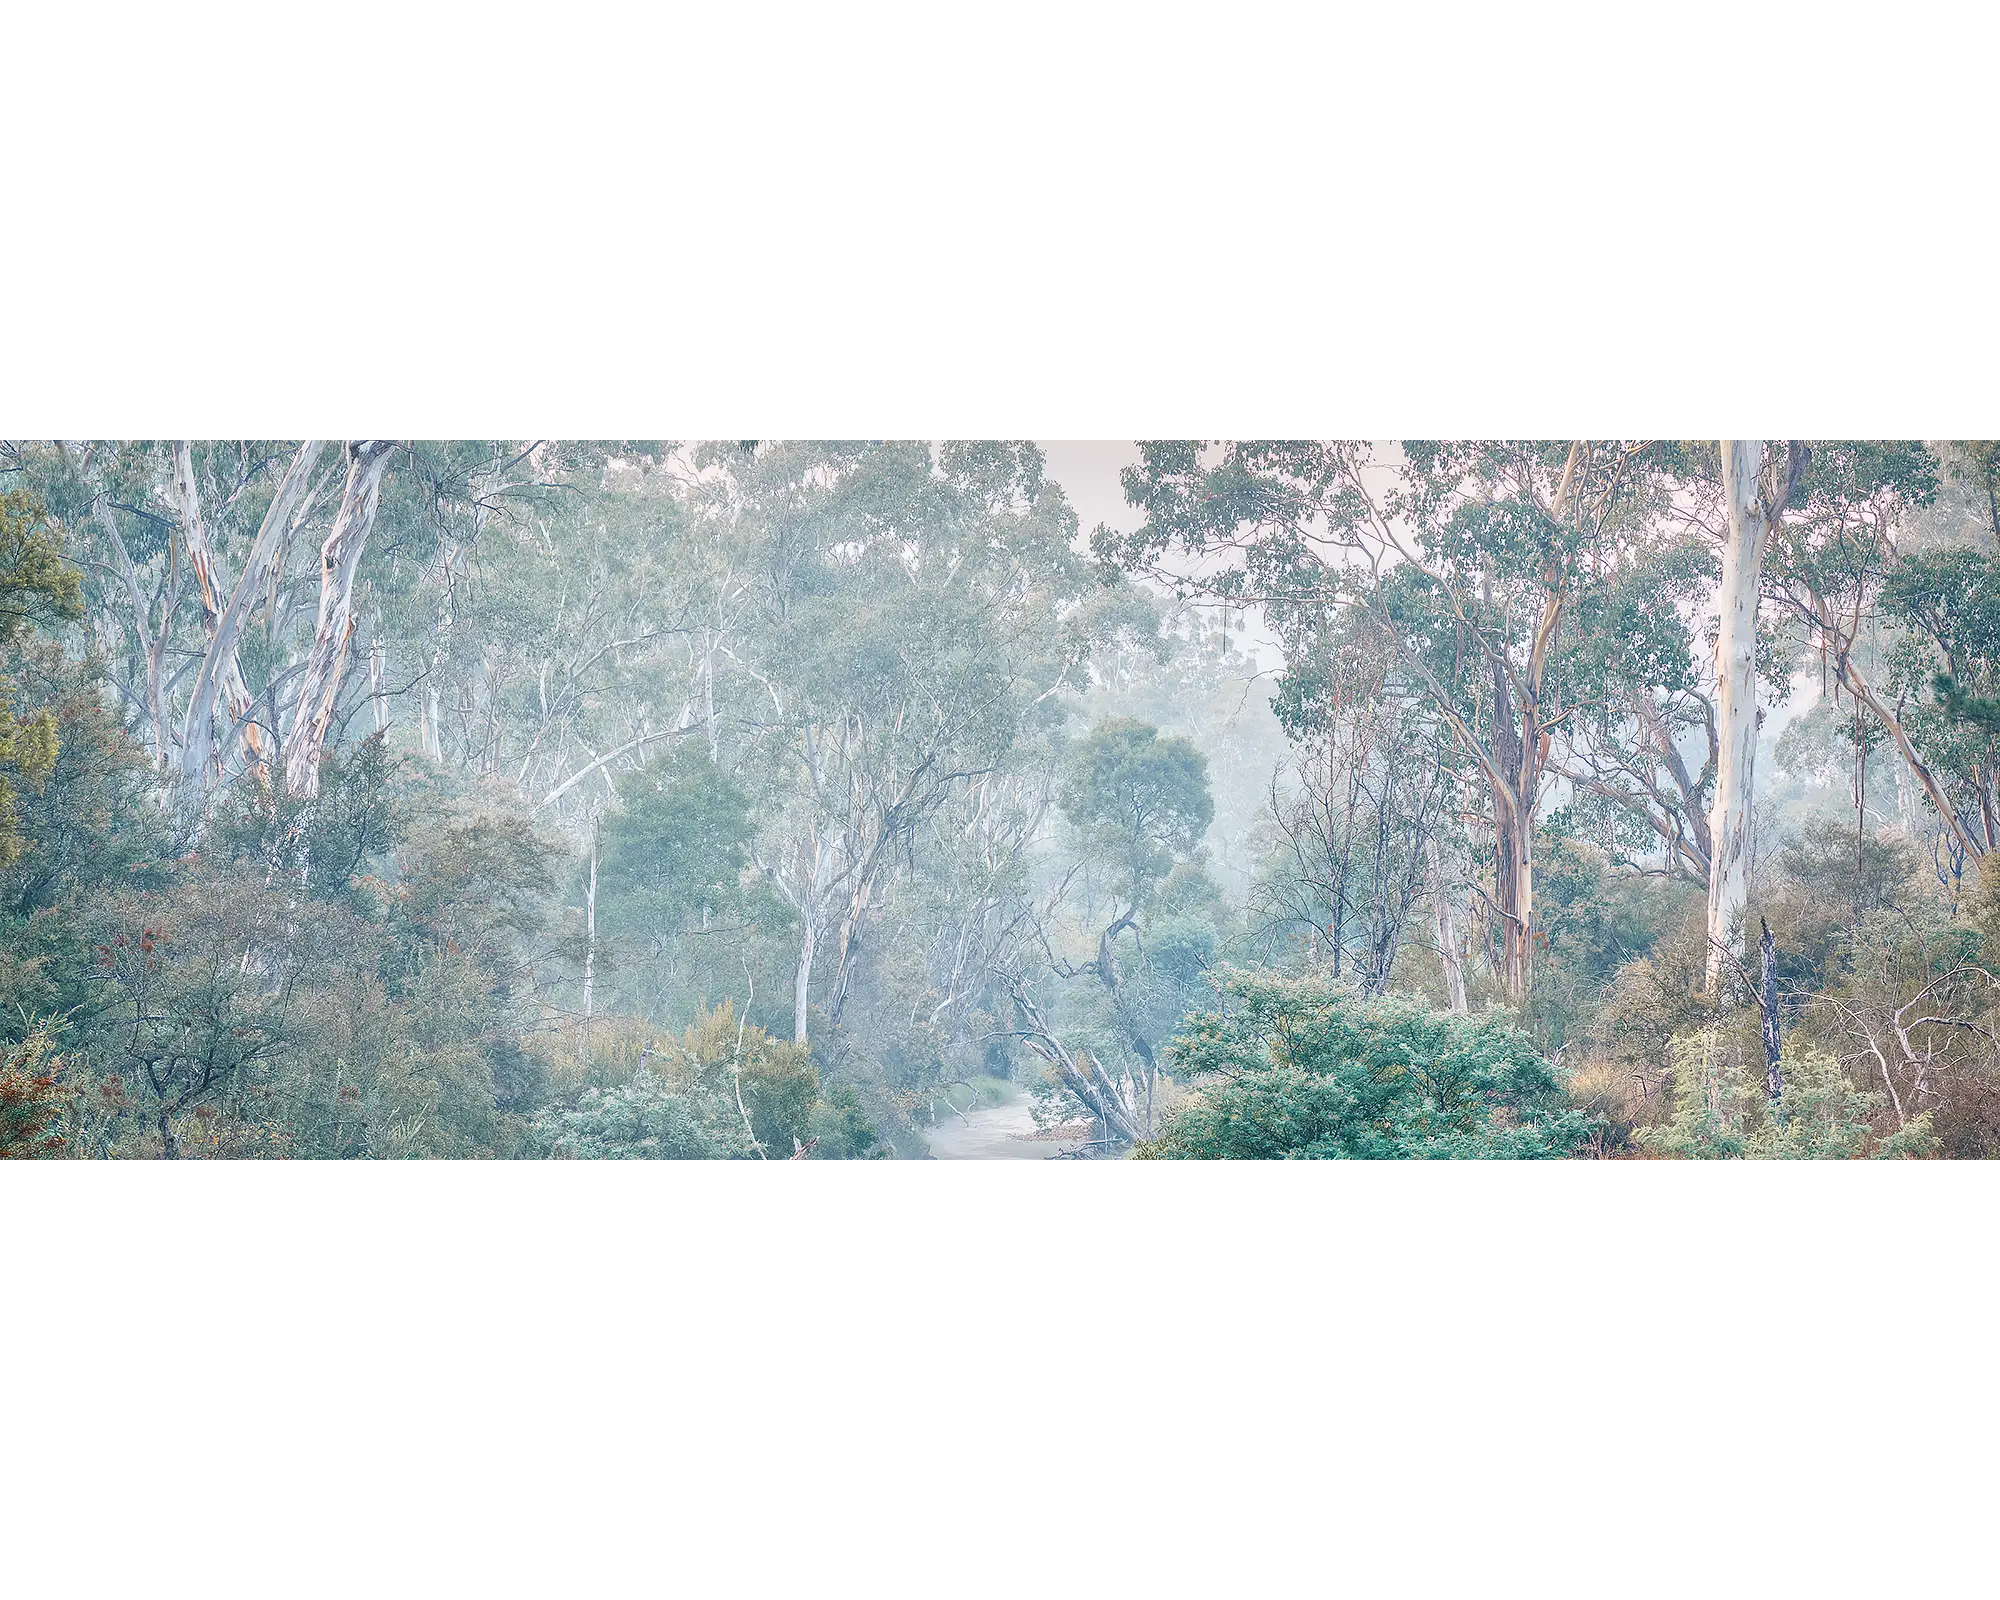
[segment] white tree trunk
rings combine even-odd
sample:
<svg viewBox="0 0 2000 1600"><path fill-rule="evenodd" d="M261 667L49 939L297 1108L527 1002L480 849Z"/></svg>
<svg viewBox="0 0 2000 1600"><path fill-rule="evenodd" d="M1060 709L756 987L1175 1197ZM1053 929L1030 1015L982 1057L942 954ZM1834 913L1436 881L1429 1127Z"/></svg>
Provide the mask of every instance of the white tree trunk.
<svg viewBox="0 0 2000 1600"><path fill-rule="evenodd" d="M1720 619L1716 650L1719 743L1715 793L1710 814L1711 855L1707 925L1709 941L1707 984L1713 994L1719 977L1724 948L1742 955L1741 915L1747 899L1754 755L1757 737L1755 627L1764 555L1772 518L1761 486L1767 450L1764 440L1721 441L1722 475L1729 522L1719 592Z"/></svg>
<svg viewBox="0 0 2000 1600"><path fill-rule="evenodd" d="M589 866L585 895L586 951L583 976L580 1065L587 1070L589 1065L589 1039L594 999L594 962L599 850L599 820L593 815L591 832Z"/></svg>
<svg viewBox="0 0 2000 1600"><path fill-rule="evenodd" d="M419 705L419 732L421 749L426 758L436 764L442 764L441 725L441 698L434 682L426 682L421 691ZM431 671L436 672L439 658L434 654Z"/></svg>
<svg viewBox="0 0 2000 1600"><path fill-rule="evenodd" d="M312 472L323 447L322 441L306 440L299 446L269 505L226 607L220 603L220 576L208 543L187 441L176 444L174 480L190 562L196 569L210 642L196 678L184 727L181 771L205 790L215 764L231 755L227 737L218 752L214 726L218 693L228 714L232 731L251 709L252 697L241 670L237 652L243 624L309 489ZM261 734L254 724L243 725L256 770L267 771Z"/></svg>
<svg viewBox="0 0 2000 1600"><path fill-rule="evenodd" d="M313 642L295 705L286 747L286 782L289 792L308 795L316 792L323 746L331 724L355 624L352 604L354 579L377 510L381 480L396 442L366 439L350 445L341 505L322 550L320 603Z"/></svg>
<svg viewBox="0 0 2000 1600"><path fill-rule="evenodd" d="M808 1027L810 984L816 949L816 928L814 918L809 908L802 915L803 930L794 983L794 1042L801 1045L808 1044Z"/></svg>
<svg viewBox="0 0 2000 1600"><path fill-rule="evenodd" d="M1459 1015L1469 1010L1455 911L1448 892L1439 843L1433 833L1426 840L1430 890L1434 911L1437 939L1451 1010Z"/></svg>
<svg viewBox="0 0 2000 1600"><path fill-rule="evenodd" d="M390 725L390 713L386 690L386 681L388 669L388 646L383 634L379 608L371 620L371 636L369 652L370 693L373 728L377 734L386 734Z"/></svg>

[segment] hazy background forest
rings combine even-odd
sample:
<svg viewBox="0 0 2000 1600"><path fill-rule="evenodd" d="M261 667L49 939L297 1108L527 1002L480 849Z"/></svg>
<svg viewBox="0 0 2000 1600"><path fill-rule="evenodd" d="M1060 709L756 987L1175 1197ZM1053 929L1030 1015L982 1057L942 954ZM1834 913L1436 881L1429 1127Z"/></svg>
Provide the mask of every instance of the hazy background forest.
<svg viewBox="0 0 2000 1600"><path fill-rule="evenodd" d="M1806 441L1142 442L1073 499L1033 443L12 441L0 446L0 1154L84 1157L1683 1156L1989 1156L2000 1152L2000 879L1980 874L2000 827L2000 454L1991 443Z"/></svg>

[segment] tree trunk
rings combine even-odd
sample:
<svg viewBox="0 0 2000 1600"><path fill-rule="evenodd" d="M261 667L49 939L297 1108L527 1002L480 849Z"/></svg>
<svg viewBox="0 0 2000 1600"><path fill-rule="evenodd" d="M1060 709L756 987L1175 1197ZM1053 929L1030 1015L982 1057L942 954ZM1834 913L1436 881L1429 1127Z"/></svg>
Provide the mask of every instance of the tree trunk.
<svg viewBox="0 0 2000 1600"><path fill-rule="evenodd" d="M181 744L181 777L197 803L217 778L213 721L217 687L232 725L243 717L253 703L233 648L219 651L216 647L225 606L222 596L223 582L208 535L189 441L179 440L173 446L172 486L180 515L183 542L196 585L209 646L202 662L202 676L207 680L191 704Z"/></svg>
<svg viewBox="0 0 2000 1600"><path fill-rule="evenodd" d="M341 505L322 551L320 604L314 637L287 736L286 786L294 795L316 793L323 747L333 716L355 624L352 606L354 577L377 511L381 480L396 442L364 439L351 445Z"/></svg>
<svg viewBox="0 0 2000 1600"><path fill-rule="evenodd" d="M1988 852L1969 828L1927 763L1919 756L1899 718L1876 693L1852 659L1849 646L1840 642L1822 607L1819 622L1823 637L1832 648L1838 682L1872 713L1892 739L1912 775L1916 777L1956 844L1965 854L1977 859Z"/></svg>
<svg viewBox="0 0 2000 1600"><path fill-rule="evenodd" d="M1017 975L1007 974L1006 978L1011 996L1027 1026L1020 1036L1036 1054L1053 1067L1060 1082L1103 1126L1107 1139L1127 1144L1138 1143L1142 1135L1139 1115L1088 1051L1073 1051L1057 1036Z"/></svg>
<svg viewBox="0 0 2000 1600"><path fill-rule="evenodd" d="M308 492L312 472L323 447L322 441L306 440L300 446L274 494L226 607L219 604L220 581L201 516L189 445L183 440L175 448L175 481L191 563L196 571L210 641L194 683L184 728L181 773L197 785L197 794L205 793L216 766L230 757L227 740L218 751L215 739L215 714L218 692L234 727L241 722L255 771L268 778L268 759L260 729L244 720L254 704L236 653L243 624L282 546L288 541L293 520Z"/></svg>
<svg viewBox="0 0 2000 1600"><path fill-rule="evenodd" d="M1725 949L1740 956L1743 946L1740 918L1747 898L1754 757L1757 736L1755 626L1765 549L1772 520L1761 488L1766 444L1763 440L1721 441L1722 471L1729 523L1719 594L1720 620L1716 651L1719 726L1716 788L1710 816L1711 853L1707 929L1708 936L1707 987L1714 994Z"/></svg>
<svg viewBox="0 0 2000 1600"><path fill-rule="evenodd" d="M381 620L379 610L372 620L369 660L371 712L374 732L386 735L390 724L390 716L386 687L388 667L388 644L382 636Z"/></svg>
<svg viewBox="0 0 2000 1600"><path fill-rule="evenodd" d="M580 1065L587 1070L589 1063L589 1039L594 997L595 932L599 852L599 825L595 815L592 820L589 865L585 896L586 948L583 976Z"/></svg>
<svg viewBox="0 0 2000 1600"><path fill-rule="evenodd" d="M424 756L434 764L442 764L441 731L441 709L440 696L434 682L426 682L421 691L419 702L419 733L420 747ZM438 661L434 653L431 671L436 673Z"/></svg>
<svg viewBox="0 0 2000 1600"><path fill-rule="evenodd" d="M1503 977L1510 999L1518 1003L1526 998L1532 982L1532 817L1518 808L1509 811L1503 807L1496 821L1498 906L1503 922Z"/></svg>
<svg viewBox="0 0 2000 1600"><path fill-rule="evenodd" d="M1523 731L1516 727L1510 686L1504 665L1497 658L1492 662L1493 704L1492 772L1488 778L1494 794L1495 864L1494 908L1501 919L1501 976L1510 999L1518 1004L1526 998L1532 978L1532 805L1523 803L1524 794L1531 798L1534 785Z"/></svg>
<svg viewBox="0 0 2000 1600"><path fill-rule="evenodd" d="M843 1016L861 950L861 931L871 905L875 863L872 858L859 871L836 934L834 975L829 988L825 1009L830 1024L837 1027Z"/></svg>
<svg viewBox="0 0 2000 1600"><path fill-rule="evenodd" d="M1455 912L1447 890L1440 847L1433 833L1426 838L1430 891L1433 904L1437 938L1451 1011L1464 1015L1468 1010L1463 964L1459 946Z"/></svg>
<svg viewBox="0 0 2000 1600"><path fill-rule="evenodd" d="M794 1042L802 1046L808 1043L808 1021L811 978L816 946L816 926L809 907L801 915L803 930L794 981Z"/></svg>
<svg viewBox="0 0 2000 1600"><path fill-rule="evenodd" d="M1765 1086L1768 1101L1775 1107L1783 1093L1783 1079L1780 1061L1781 1037L1777 982L1775 938L1765 921L1762 925L1761 945L1762 965L1760 995L1762 1037L1766 1061Z"/></svg>

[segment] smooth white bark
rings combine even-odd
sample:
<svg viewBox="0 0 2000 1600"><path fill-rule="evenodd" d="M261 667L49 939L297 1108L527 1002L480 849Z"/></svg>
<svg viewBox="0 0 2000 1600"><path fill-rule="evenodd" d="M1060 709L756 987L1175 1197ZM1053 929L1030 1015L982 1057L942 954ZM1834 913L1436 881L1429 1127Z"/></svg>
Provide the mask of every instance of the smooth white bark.
<svg viewBox="0 0 2000 1600"><path fill-rule="evenodd" d="M587 1070L589 1063L589 1041L594 1001L596 925L600 828L598 817L593 815L590 842L590 855L585 897L586 949L583 976L580 1063Z"/></svg>
<svg viewBox="0 0 2000 1600"><path fill-rule="evenodd" d="M322 751L332 720L354 628L353 587L358 565L376 515L380 484L396 441L366 440L351 444L340 509L322 549L320 602L314 637L292 717L285 750L286 786L294 794L316 793Z"/></svg>
<svg viewBox="0 0 2000 1600"><path fill-rule="evenodd" d="M1741 918L1747 898L1755 747L1757 736L1755 627L1763 562L1773 515L1762 488L1767 442L1723 440L1720 453L1729 530L1722 560L1716 663L1718 691L1718 750L1716 786L1710 817L1711 852L1707 928L1709 940L1707 983L1711 994L1716 987L1725 949L1740 957L1743 952Z"/></svg>
<svg viewBox="0 0 2000 1600"><path fill-rule="evenodd" d="M192 563L196 566L211 640L194 683L182 744L182 774L206 787L213 761L229 759L226 739L218 755L214 729L218 693L234 725L243 721L252 706L252 696L242 674L237 652L244 622L283 544L287 544L324 443L311 439L301 443L267 510L226 607L218 604L220 577L208 548L187 442L176 447L175 478ZM258 770L265 769L261 736L254 725L245 723L244 734ZM193 554L197 536L204 554L198 561Z"/></svg>
<svg viewBox="0 0 2000 1600"><path fill-rule="evenodd" d="M1435 918L1437 939L1451 1011L1464 1015L1469 1010L1455 909L1448 891L1440 846L1433 833L1426 840L1430 890Z"/></svg>

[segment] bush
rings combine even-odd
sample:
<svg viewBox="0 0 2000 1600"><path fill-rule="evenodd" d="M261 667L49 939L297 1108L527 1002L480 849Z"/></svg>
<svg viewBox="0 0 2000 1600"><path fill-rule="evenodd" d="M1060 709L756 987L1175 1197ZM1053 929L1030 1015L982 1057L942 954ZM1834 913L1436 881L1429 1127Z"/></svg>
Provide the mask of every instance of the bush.
<svg viewBox="0 0 2000 1600"><path fill-rule="evenodd" d="M536 1130L550 1155L573 1159L719 1159L752 1155L748 1139L733 1110L712 1091L693 1085L673 1085L643 1065L625 1085L607 1089L585 1088L572 1109L549 1108L536 1118Z"/></svg>
<svg viewBox="0 0 2000 1600"><path fill-rule="evenodd" d="M1353 990L1327 979L1229 970L1221 978L1223 1009L1195 1014L1169 1049L1174 1069L1196 1081L1201 1090L1170 1114L1161 1136L1136 1150L1140 1157L1186 1159L1534 1159L1574 1155L1587 1137L1587 1120L1567 1102L1556 1072L1522 1033L1497 1018L1454 1017L1399 995L1364 1004Z"/></svg>
<svg viewBox="0 0 2000 1600"><path fill-rule="evenodd" d="M44 1026L37 1026L19 1043L0 1053L0 1159L47 1157L62 1154L66 1141L60 1128L64 1091L59 1078L61 1067L52 1033Z"/></svg>
<svg viewBox="0 0 2000 1600"><path fill-rule="evenodd" d="M1634 1142L1656 1155L1681 1159L1811 1159L1900 1158L1932 1154L1937 1143L1927 1116L1917 1116L1886 1136L1875 1131L1887 1098L1881 1093L1857 1089L1838 1060L1824 1053L1789 1045L1779 1058L1784 1086L1775 1108L1768 1105L1747 1066L1717 1028L1675 1037L1671 1045L1674 1062L1674 1115L1666 1126L1639 1130Z"/></svg>

